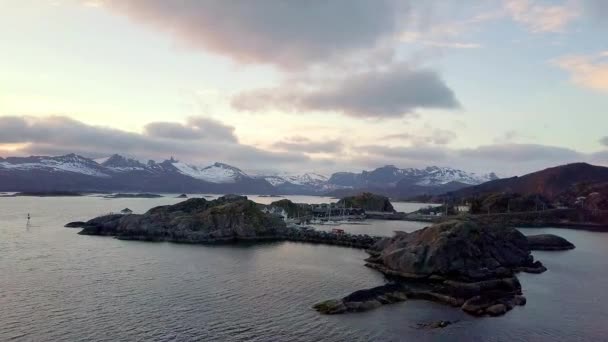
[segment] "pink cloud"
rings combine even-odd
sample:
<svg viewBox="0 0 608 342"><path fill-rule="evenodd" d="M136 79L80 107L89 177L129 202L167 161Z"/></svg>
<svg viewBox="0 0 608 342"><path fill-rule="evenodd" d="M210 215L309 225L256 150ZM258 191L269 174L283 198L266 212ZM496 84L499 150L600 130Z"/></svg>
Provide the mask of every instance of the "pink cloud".
<svg viewBox="0 0 608 342"><path fill-rule="evenodd" d="M570 23L578 18L581 14L579 10L575 6L570 3L565 3L561 5L544 5L537 2L533 2L529 0L505 0L504 5L505 9L513 20L527 27L533 32L562 32Z"/></svg>
<svg viewBox="0 0 608 342"><path fill-rule="evenodd" d="M552 61L554 65L570 73L570 77L575 84L587 88L599 91L608 92L608 50L597 54L588 56L582 55L575 55L562 57Z"/></svg>

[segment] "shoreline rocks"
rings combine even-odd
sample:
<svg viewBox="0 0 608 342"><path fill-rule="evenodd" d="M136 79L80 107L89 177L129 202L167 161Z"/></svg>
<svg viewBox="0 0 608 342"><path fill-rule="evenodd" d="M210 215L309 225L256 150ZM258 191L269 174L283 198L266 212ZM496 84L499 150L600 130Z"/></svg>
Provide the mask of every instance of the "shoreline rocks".
<svg viewBox="0 0 608 342"><path fill-rule="evenodd" d="M371 247L382 238L366 235L344 234L287 227L283 220L261 211L256 203L240 196L228 195L211 201L201 198L192 198L174 205L153 208L143 215L134 214L128 215L114 214L97 217L84 223L69 223L83 228L79 234L111 236L124 240L161 241L184 243L217 244L245 241L289 241L325 244L365 249Z"/></svg>
<svg viewBox="0 0 608 342"><path fill-rule="evenodd" d="M116 193L118 194L113 194L104 196L104 198L110 199L127 198L160 198L164 197L162 195L147 193L139 193L135 194L123 193Z"/></svg>
<svg viewBox="0 0 608 342"><path fill-rule="evenodd" d="M529 235L527 236L529 248L532 250L543 250L550 251L569 250L575 248L574 244L562 237L550 234L540 234L536 235Z"/></svg>
<svg viewBox="0 0 608 342"><path fill-rule="evenodd" d="M496 316L504 314L516 306L527 304L520 283L515 274L519 272L541 273L547 270L540 261L535 261L531 253L531 248L542 246L566 246L564 239L549 235L527 237L514 228L482 225L472 220L462 219L443 222L411 233L397 232L392 238L383 238L366 235L341 234L289 227L279 218L262 211L259 205L243 196L227 195L211 201L201 198L192 198L176 204L156 207L143 214L120 215L114 214L97 217L86 222L73 222L68 225L82 225L82 231L78 234L111 236L126 240L165 241L184 243L214 244L219 243L288 241L326 244L366 249L370 256L364 265L383 273L390 280L388 284L355 292L340 299L327 300L314 305L314 309L325 314L337 314L370 310L385 305L413 299L431 300L459 308L472 315Z"/></svg>
<svg viewBox="0 0 608 342"><path fill-rule="evenodd" d="M522 294L521 285L514 273L522 271L536 273L546 271L545 267L531 255L527 238L516 229L504 227L482 227L474 221L466 220L453 220L422 229L411 233L398 232L394 237L382 239L368 251L370 255L366 265L383 273L390 279L394 279L393 283L361 292L356 292L337 301L327 301L314 308L323 313L341 313L372 309L382 304L394 302L395 292L408 299L422 299L434 301L457 307L470 314L479 316L484 315L497 316L505 313L518 305L524 305L526 301ZM352 297L365 299L353 304Z"/></svg>
<svg viewBox="0 0 608 342"><path fill-rule="evenodd" d="M74 222L70 222L64 225L64 227L71 228L83 228L86 223L87 222L79 221L72 221Z"/></svg>
<svg viewBox="0 0 608 342"><path fill-rule="evenodd" d="M367 192L365 192L355 196L345 197L341 199L337 202L337 207L350 208L349 207L362 209L367 212L392 213L396 212L390 201L388 197L383 196L374 194Z"/></svg>

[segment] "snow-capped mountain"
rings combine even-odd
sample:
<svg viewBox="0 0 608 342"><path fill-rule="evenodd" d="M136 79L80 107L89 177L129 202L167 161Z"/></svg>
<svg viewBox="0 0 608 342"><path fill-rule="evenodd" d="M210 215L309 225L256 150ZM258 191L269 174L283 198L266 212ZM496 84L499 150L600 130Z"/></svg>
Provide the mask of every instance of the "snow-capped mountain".
<svg viewBox="0 0 608 342"><path fill-rule="evenodd" d="M253 176L236 167L219 162L208 166L198 166L178 161L172 158L161 162L150 161L146 163L116 154L102 159L94 160L73 154L51 157L41 156L0 158L0 191L33 191L56 190L91 191L199 192L224 193L288 194L326 194L333 191L371 191L400 197L425 193L437 193L444 190L453 191L467 186L480 184L497 178L495 174L479 175L452 168L431 166L423 169L409 168L401 169L391 165L359 173L341 172L335 173L329 177L313 172L298 174L279 173Z"/></svg>
<svg viewBox="0 0 608 342"><path fill-rule="evenodd" d="M401 169L392 165L388 165L371 171L364 171L357 173L342 172L333 174L328 181L329 183L342 186L355 188L372 186L383 187L393 187L400 183L404 182L421 186L437 186L454 182L470 185L474 185L498 178L494 173L486 175L481 175L447 167L442 167L430 166L422 169L412 168L407 168Z"/></svg>
<svg viewBox="0 0 608 342"><path fill-rule="evenodd" d="M116 154L114 154L108 158L104 158L103 162L100 163L101 166L108 168L116 172L127 172L137 170L147 170L150 165L146 165L142 163L137 160L129 158Z"/></svg>
<svg viewBox="0 0 608 342"><path fill-rule="evenodd" d="M21 158L19 157L0 158L0 168L9 171L32 171L34 170L52 172L68 172L97 177L111 177L104 168L94 161L74 154L68 154L68 155L52 157L40 156L34 156Z"/></svg>
<svg viewBox="0 0 608 342"><path fill-rule="evenodd" d="M211 183L235 183L242 179L249 178L249 176L241 170L235 167L222 163L217 163L217 162L210 166L204 167L203 168L179 162L175 162L171 164L180 171L182 174Z"/></svg>
<svg viewBox="0 0 608 342"><path fill-rule="evenodd" d="M20 157L0 158L0 191L34 191L57 190L90 191L142 191L165 192L191 192L276 194L276 189L264 180L249 176L238 168L226 164L218 163L205 167L190 165L171 158L162 162L149 161L145 164L137 160L116 154L98 161L71 154L65 156L51 157Z"/></svg>
<svg viewBox="0 0 608 342"><path fill-rule="evenodd" d="M364 190L380 193L395 197L406 198L424 194L437 194L483 183L498 178L494 173L481 175L447 167L430 166L425 168L398 168L392 165L388 165L371 171L364 171L360 173L344 172L334 173L328 181L329 184L342 187L343 188L331 194L337 195Z"/></svg>
<svg viewBox="0 0 608 342"><path fill-rule="evenodd" d="M265 180L276 188L279 193L284 194L320 194L335 189L328 182L329 177L313 172L298 174L280 173L269 175L262 175L257 177Z"/></svg>
<svg viewBox="0 0 608 342"><path fill-rule="evenodd" d="M263 178L274 186L278 186L286 183L290 183L295 185L316 186L320 186L328 182L329 177L315 173L306 173L298 175L292 174L285 174L280 174L265 176L260 177Z"/></svg>
<svg viewBox="0 0 608 342"><path fill-rule="evenodd" d="M499 178L493 173L479 175L475 173L467 172L460 170L447 167L440 167L432 166L418 171L422 171L422 178L415 184L423 186L433 186L446 184L452 182L456 182L471 185L476 185Z"/></svg>

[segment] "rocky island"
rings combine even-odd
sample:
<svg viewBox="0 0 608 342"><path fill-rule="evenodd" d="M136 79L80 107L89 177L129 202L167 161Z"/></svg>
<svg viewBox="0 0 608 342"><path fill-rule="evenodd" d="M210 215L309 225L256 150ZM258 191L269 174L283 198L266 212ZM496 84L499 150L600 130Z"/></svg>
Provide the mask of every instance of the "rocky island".
<svg viewBox="0 0 608 342"><path fill-rule="evenodd" d="M121 198L159 198L163 197L162 195L147 193L137 193L133 194L129 193L116 193L118 194L113 194L104 196L104 198L114 199Z"/></svg>
<svg viewBox="0 0 608 342"><path fill-rule="evenodd" d="M458 307L471 315L501 315L518 305L525 305L526 299L522 295L522 288L515 274L519 272L541 273L547 270L540 261L534 261L528 239L516 229L502 226L482 226L471 220L454 220L434 225L411 233L398 232L394 237L381 239L369 250L370 256L366 265L385 274L390 281L388 284L367 290L358 291L340 299L325 301L315 305L315 309L322 313L331 314L369 310L380 306L410 299L426 299ZM553 241L557 239L546 237L544 238Z"/></svg>
<svg viewBox="0 0 608 342"><path fill-rule="evenodd" d="M227 195L211 201L201 198L192 198L177 204L156 207L143 214L114 214L101 216L85 222L75 222L69 225L82 227L80 234L113 236L119 239L192 243L231 243L241 241L292 241L327 244L366 249L370 255L365 265L383 273L389 282L384 285L370 289L357 291L340 299L325 301L314 306L320 313L331 314L369 310L379 306L411 299L431 300L462 308L466 312L475 315L501 315L518 305L524 305L527 301L522 295L522 288L516 276L517 272L541 273L547 270L539 261L535 261L530 252L532 248L548 250L569 245L566 240L550 235L528 238L515 229L501 226L486 226L470 219L458 219L438 224L410 233L399 232L388 238L319 231L287 226L283 219L261 210L259 205L243 196Z"/></svg>
<svg viewBox="0 0 608 342"><path fill-rule="evenodd" d="M113 214L101 216L85 222L72 222L65 225L71 227L82 227L80 234L111 236L126 240L167 241L185 243L227 243L243 241L296 241L314 243L320 243L366 249L374 245L380 238L367 235L339 234L328 232L288 227L282 218L261 211L260 205L243 196L227 195L214 200L209 200L202 198L192 198L176 204L156 207L143 214Z"/></svg>
<svg viewBox="0 0 608 342"><path fill-rule="evenodd" d="M349 207L358 208L362 209L366 211L388 213L394 213L395 211L388 197L382 196L367 192L365 192L355 196L345 197L339 200L337 204L339 208L340 207L349 208Z"/></svg>

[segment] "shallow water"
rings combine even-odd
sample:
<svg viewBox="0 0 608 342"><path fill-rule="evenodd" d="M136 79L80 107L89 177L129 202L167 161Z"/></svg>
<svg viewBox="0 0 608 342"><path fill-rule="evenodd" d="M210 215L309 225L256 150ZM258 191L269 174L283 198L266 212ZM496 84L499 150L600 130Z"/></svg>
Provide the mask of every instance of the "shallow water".
<svg viewBox="0 0 608 342"><path fill-rule="evenodd" d="M380 274L363 266L364 252L347 248L295 243L278 243L226 246L210 246L124 241L103 237L77 235L78 229L62 228L66 222L87 219L100 214L119 211L127 206L138 214L156 205L175 203L182 200L173 198L145 199L105 199L97 197L69 198L0 198L0 340L32 341L123 340L166 341L209 340L250 341L444 341L600 341L608 339L608 234L560 229L521 229L526 235L549 231L567 238L577 246L576 250L561 252L534 252L550 270L540 275L524 274L520 276L528 304L498 318L476 318L465 315L458 309L424 301L411 301L384 307L365 313L334 316L321 316L309 307L316 302L345 295L355 290L382 284L384 280ZM371 225L341 226L349 231L381 235L391 234L393 230L414 230L425 225L410 222L372 221ZM418 330L415 324L437 320L460 320L456 324L437 330ZM298 202L328 200L296 198ZM32 213L30 225L26 226L26 213ZM277 199L255 197L260 201Z"/></svg>

